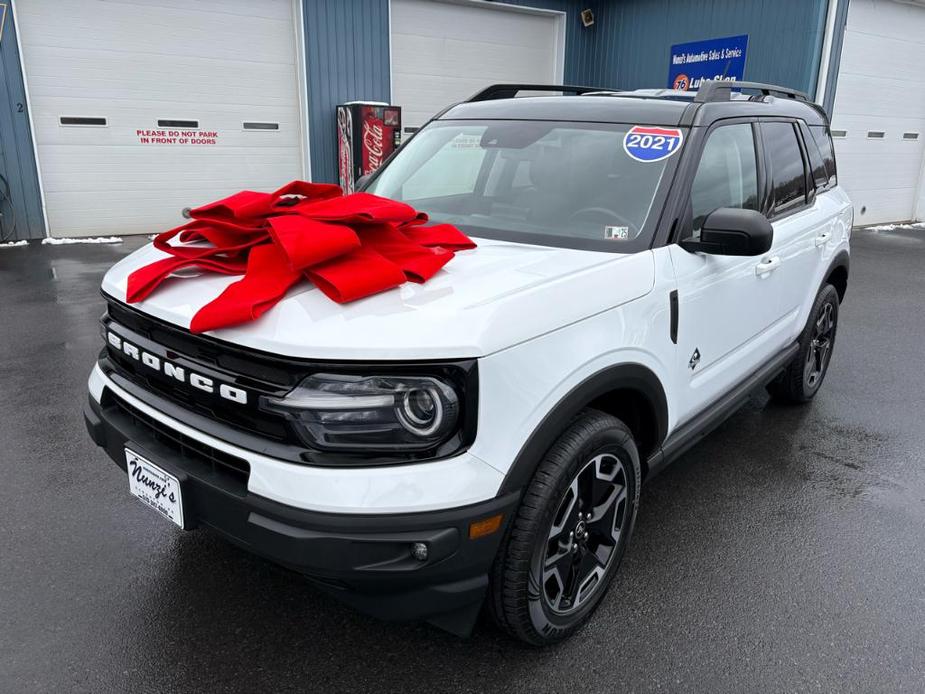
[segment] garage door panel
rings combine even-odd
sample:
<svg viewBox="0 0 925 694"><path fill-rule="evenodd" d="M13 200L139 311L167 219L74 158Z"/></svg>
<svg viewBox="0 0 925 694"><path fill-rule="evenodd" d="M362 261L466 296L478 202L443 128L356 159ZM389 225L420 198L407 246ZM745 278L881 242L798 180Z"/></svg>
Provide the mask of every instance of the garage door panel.
<svg viewBox="0 0 925 694"><path fill-rule="evenodd" d="M264 0L248 3L233 0L227 4L248 12L196 11L196 3L188 3L186 9L180 10L155 3L113 3L106 0L77 0L70 2L55 0L30 0L16 5L21 24L42 27L41 37L32 44L83 51L104 50L120 53L144 53L152 56L171 55L184 55L215 59L240 59L243 52L256 62L292 62L292 56L286 45L275 40L278 35L292 31L291 20L283 17L265 17L261 7L291 8L291 4ZM242 33L242 23L246 23L248 31ZM242 45L244 35L247 39L246 51Z"/></svg>
<svg viewBox="0 0 925 694"><path fill-rule="evenodd" d="M482 5L465 5L425 0L392 0L392 101L403 108L404 126L420 126L434 114L448 105L465 99L489 84L501 82L554 83L560 80L562 58L558 43L561 14L538 14Z"/></svg>
<svg viewBox="0 0 925 694"><path fill-rule="evenodd" d="M837 131L846 131L847 137L835 139L838 152L855 150L859 147L876 147L878 151L883 151L890 154L904 153L919 146L922 141L902 141L902 135L906 132L919 132L925 130L925 120L910 117L906 118L889 118L877 114L873 115L862 115L840 116L832 120L832 128ZM868 140L867 135L871 131L884 131L884 138L875 142ZM920 138L925 137L925 132L921 132Z"/></svg>
<svg viewBox="0 0 925 694"><path fill-rule="evenodd" d="M891 42L898 40L915 41L921 42L923 38L921 27L921 7L892 0L851 0L849 7L849 29L854 32L861 32L886 38Z"/></svg>
<svg viewBox="0 0 925 694"><path fill-rule="evenodd" d="M910 83L898 78L886 76L878 78L843 71L839 76L838 95L842 103L837 108L838 114L880 114L897 117L913 117L917 119L923 119L925 104L925 93L910 88ZM921 86L925 90L925 82Z"/></svg>
<svg viewBox="0 0 925 694"><path fill-rule="evenodd" d="M914 84L925 84L925 75L921 70L925 45L925 40L913 41L902 41L889 39L889 50L884 50L884 36L851 31L851 49L843 53L840 69L851 74L864 75L877 79L895 79Z"/></svg>
<svg viewBox="0 0 925 694"><path fill-rule="evenodd" d="M920 171L921 163L921 150L894 156L884 156L879 152L871 152L869 147L860 151L840 153L838 161L840 179L844 185L854 184L860 187L913 187ZM876 185L868 185L869 181L876 182Z"/></svg>
<svg viewBox="0 0 925 694"><path fill-rule="evenodd" d="M875 80L867 76L848 73L839 74L838 95L834 117L840 119L848 115L877 116L892 118L904 118L920 121L925 120L925 91L910 90L909 84L901 80L886 77ZM925 90L925 83L921 88Z"/></svg>
<svg viewBox="0 0 925 694"><path fill-rule="evenodd" d="M834 140L839 170L839 179L853 200L857 223L864 224L906 220L914 215L916 191L921 185L925 139L925 73L922 68L925 57L925 6L886 0L852 0L849 7L832 122L832 130L845 130L848 136ZM919 140L902 140L905 132L919 133ZM868 138L870 131L883 131L883 138Z"/></svg>
<svg viewBox="0 0 925 694"><path fill-rule="evenodd" d="M294 63L255 63L244 60L215 60L186 56L165 56L153 61L150 56L137 54L118 57L119 69L113 71L113 56L108 52L75 54L67 49L44 47L34 53L28 65L30 94L33 99L56 94L80 99L90 93L97 100L126 99L154 100L175 99L181 94L186 102L191 104L239 97L243 94L251 95L255 103L275 100L285 103L292 103L292 88L288 81L284 83L277 78L281 69L295 71Z"/></svg>
<svg viewBox="0 0 925 694"><path fill-rule="evenodd" d="M210 15L218 13L231 16L238 15L252 18L257 12L261 17L283 21L287 21L291 14L291 6L284 4L269 2L260 3L259 7L242 6L238 7L234 4L229 4L228 0L196 0L194 4L187 0L157 0L153 3L149 0L104 0L108 6L122 5L134 8L139 6L148 7L156 6L165 10L177 10L188 12L204 13Z"/></svg>
<svg viewBox="0 0 925 694"><path fill-rule="evenodd" d="M147 111L132 109L75 109L64 105L35 119L35 131L41 134L42 150L55 146L84 146L89 148L117 146L127 147L134 151L140 162L153 156L149 149L156 147L192 148L209 147L207 154L214 155L217 150L236 147L245 148L283 147L298 152L301 125L298 111L287 108L284 118L279 110L268 108L247 108L236 114L223 111L174 107L152 108ZM216 145L206 144L173 145L154 143L144 144L137 133L141 130L167 131L157 125L157 118L197 118L200 124L199 129L179 129L184 134L202 137L211 132L217 133ZM59 114L73 116L107 116L109 123L108 127L85 126L61 126L58 119ZM243 130L243 120L278 123L279 130Z"/></svg>
<svg viewBox="0 0 925 694"><path fill-rule="evenodd" d="M906 221L913 217L914 211L911 203L916 189L908 188L900 189L859 189L852 192L852 201L855 207L855 225L865 225ZM863 208L867 209L862 213Z"/></svg>
<svg viewBox="0 0 925 694"><path fill-rule="evenodd" d="M274 166L291 165L299 159L298 151L290 147L267 147L261 150L250 148L216 148L205 155L194 148L178 146L161 157L149 155L142 161L138 155L139 148L129 146L93 147L80 159L68 156L69 146L50 146L49 155L58 157L63 162L43 177L45 190L71 190L89 192L95 184L115 185L120 187L161 182L165 187L191 180L213 181L213 189L219 189L230 181L253 177L256 186L261 171L272 171ZM283 183L278 171L270 182ZM246 166L240 166L243 154L247 157ZM107 199L106 194L97 196L103 200Z"/></svg>
<svg viewBox="0 0 925 694"><path fill-rule="evenodd" d="M549 74L554 74L554 61L548 47L522 47L514 53L515 62L511 62L512 54L511 47L479 41L447 38L441 39L426 37L409 37L407 41L393 48L393 59L401 62L403 66L402 73L406 75L422 74L450 75L470 72L469 65L485 63L482 73L489 77L493 75L504 75L508 70L536 74L538 68ZM419 56L428 56L428 60L420 60Z"/></svg>
<svg viewBox="0 0 925 694"><path fill-rule="evenodd" d="M545 35L545 40L552 40L556 27L550 23L548 15L514 11L510 8L482 7L427 0L393 0L391 7L393 25L397 32L403 32L403 27L414 26L413 34L434 37L445 36L449 27L471 26L474 30L472 36L481 40L510 45L529 45Z"/></svg>
<svg viewBox="0 0 925 694"><path fill-rule="evenodd" d="M224 197L241 189L272 191L280 185L278 157L264 160L251 160L249 171L230 177L222 170L218 160L212 176L208 172L188 173L177 176L175 171L153 170L146 184L142 179L129 181L117 171L107 170L85 180L86 191L73 190L71 185L64 190L56 189L54 180L45 192L50 225L57 226L72 225L84 230L83 235L147 234L162 231L182 223L181 209ZM101 186L107 186L107 198L92 195ZM118 205L121 199L132 200L131 206ZM219 176L223 182L217 186L215 181ZM176 185L169 186L167 181L173 181Z"/></svg>
<svg viewBox="0 0 925 694"><path fill-rule="evenodd" d="M271 190L302 174L302 132L292 0L227 0L205 3L75 0L65 3L36 0L27 3L20 26L50 233L59 236L157 232L179 223L179 209L225 196L240 189ZM61 116L106 117L108 126L61 126ZM199 129L158 127L158 119L198 121ZM243 130L245 120L278 123L277 131Z"/></svg>

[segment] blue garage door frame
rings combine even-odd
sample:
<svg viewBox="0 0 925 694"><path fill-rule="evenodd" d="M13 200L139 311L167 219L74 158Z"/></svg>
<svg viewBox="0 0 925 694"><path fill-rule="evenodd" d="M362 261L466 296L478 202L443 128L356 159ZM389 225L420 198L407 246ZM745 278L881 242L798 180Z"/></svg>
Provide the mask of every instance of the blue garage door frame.
<svg viewBox="0 0 925 694"><path fill-rule="evenodd" d="M0 173L4 180L0 180L0 228L4 241L42 238L46 235L38 177L27 102L11 2L7 0L0 0L0 16L6 15L0 38Z"/></svg>

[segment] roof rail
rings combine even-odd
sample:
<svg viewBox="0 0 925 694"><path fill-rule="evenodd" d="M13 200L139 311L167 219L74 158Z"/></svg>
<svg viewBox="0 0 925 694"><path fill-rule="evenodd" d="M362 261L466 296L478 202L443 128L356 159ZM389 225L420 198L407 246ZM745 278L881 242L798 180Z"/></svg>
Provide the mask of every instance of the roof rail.
<svg viewBox="0 0 925 694"><path fill-rule="evenodd" d="M733 89L739 90L748 89L759 91L764 95L777 95L792 99L810 102L807 94L787 87L757 82L730 80L702 80L694 99L698 103L724 101L731 101L731 93Z"/></svg>
<svg viewBox="0 0 925 694"><path fill-rule="evenodd" d="M465 101L474 102L510 98L514 98L519 91L567 92L577 94L602 91L614 91L595 87L564 85L507 84L494 84L478 92Z"/></svg>

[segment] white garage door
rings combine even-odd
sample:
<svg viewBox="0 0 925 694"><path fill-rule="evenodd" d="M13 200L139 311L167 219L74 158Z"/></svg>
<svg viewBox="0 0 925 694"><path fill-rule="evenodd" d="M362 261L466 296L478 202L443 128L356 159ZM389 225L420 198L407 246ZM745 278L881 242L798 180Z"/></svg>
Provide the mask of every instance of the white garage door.
<svg viewBox="0 0 925 694"><path fill-rule="evenodd" d="M391 0L392 101L403 108L402 116L403 128L418 127L443 108L468 97L480 89L494 83L561 83L563 71L564 34L564 15L560 13L530 12L491 6L487 3L462 4L429 0Z"/></svg>
<svg viewBox="0 0 925 694"><path fill-rule="evenodd" d="M925 137L925 6L885 0L850 0L849 9L832 123L840 180L854 201L856 224L867 224L907 220L914 217L917 188L921 185Z"/></svg>
<svg viewBox="0 0 925 694"><path fill-rule="evenodd" d="M157 232L180 223L182 208L216 199L244 188L269 190L302 174L302 163L297 57L292 0L67 0L27 0L16 5L50 231L55 237Z"/></svg>

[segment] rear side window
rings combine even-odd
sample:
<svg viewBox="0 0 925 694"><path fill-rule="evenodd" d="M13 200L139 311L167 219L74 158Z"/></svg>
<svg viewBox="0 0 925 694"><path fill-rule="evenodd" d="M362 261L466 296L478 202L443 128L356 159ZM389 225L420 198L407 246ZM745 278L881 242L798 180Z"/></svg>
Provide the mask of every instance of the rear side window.
<svg viewBox="0 0 925 694"><path fill-rule="evenodd" d="M837 171L833 145L829 128L825 126L812 126L809 129L824 161L828 177L828 185L834 186L837 182Z"/></svg>
<svg viewBox="0 0 925 694"><path fill-rule="evenodd" d="M770 177L772 185L773 214L785 214L806 204L806 182L804 164L793 123L783 122L766 122L761 125L767 155L770 166Z"/></svg>
<svg viewBox="0 0 925 694"><path fill-rule="evenodd" d="M712 211L724 207L758 210L758 193L756 155L752 126L746 123L719 127L709 135L691 189L691 198L694 233L702 228L703 221Z"/></svg>
<svg viewBox="0 0 925 694"><path fill-rule="evenodd" d="M823 158L814 138L805 124L801 123L800 127L808 156L815 188L818 190L824 190L828 185L829 178Z"/></svg>

